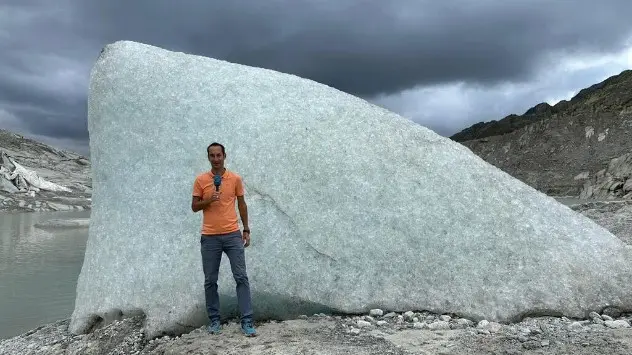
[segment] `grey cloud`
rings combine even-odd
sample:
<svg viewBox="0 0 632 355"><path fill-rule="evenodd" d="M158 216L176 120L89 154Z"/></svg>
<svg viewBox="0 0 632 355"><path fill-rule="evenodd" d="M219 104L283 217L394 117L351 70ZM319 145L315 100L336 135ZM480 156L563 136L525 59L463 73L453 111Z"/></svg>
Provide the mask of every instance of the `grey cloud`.
<svg viewBox="0 0 632 355"><path fill-rule="evenodd" d="M525 80L552 53L563 51L576 53L610 51L620 48L632 31L632 22L627 20L627 14L632 12L632 1L556 1L532 0L519 2L473 1L339 1L321 2L316 5L294 1L256 2L238 1L206 4L186 0L176 7L169 1L153 1L128 2L119 0L105 2L85 2L82 10L90 17L100 16L112 24L116 18L119 25L100 28L99 35L109 41L128 38L245 64L264 67L307 77L351 93L368 97L382 93L390 93L416 86L460 80L490 84L507 80ZM152 17L156 22L145 21Z"/></svg>
<svg viewBox="0 0 632 355"><path fill-rule="evenodd" d="M410 119L422 125L432 129L439 134L449 136L477 122L485 121L498 120L510 114L522 114L530 108L542 102L553 104L562 99L569 99L581 89L592 85L603 80L612 75L612 71L618 73L626 68L613 64L604 66L590 67L578 71L572 76L568 76L562 68L551 68L544 72L537 83L530 83L526 85L520 85L485 87L480 85L462 84L457 88L449 86L422 89L406 93L381 97L376 99L377 103L387 108L401 112Z"/></svg>

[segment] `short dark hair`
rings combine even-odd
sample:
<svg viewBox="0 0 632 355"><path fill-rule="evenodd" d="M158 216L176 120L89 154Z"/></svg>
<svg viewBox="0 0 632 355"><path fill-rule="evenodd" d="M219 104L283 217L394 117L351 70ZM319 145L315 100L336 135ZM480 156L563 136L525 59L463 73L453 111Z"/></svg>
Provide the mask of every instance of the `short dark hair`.
<svg viewBox="0 0 632 355"><path fill-rule="evenodd" d="M222 152L224 156L226 155L225 151L225 147L221 144L216 142L212 142L207 148L207 154L208 154L211 147L213 146L217 146L221 147Z"/></svg>

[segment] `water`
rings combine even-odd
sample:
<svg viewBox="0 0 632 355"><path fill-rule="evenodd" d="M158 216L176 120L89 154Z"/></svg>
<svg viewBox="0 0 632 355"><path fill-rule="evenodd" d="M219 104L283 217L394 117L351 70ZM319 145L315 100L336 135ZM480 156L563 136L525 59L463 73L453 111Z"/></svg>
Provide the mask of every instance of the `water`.
<svg viewBox="0 0 632 355"><path fill-rule="evenodd" d="M89 218L90 211L80 212L53 212L0 214L0 339L8 338L24 333L41 325L70 317L74 308L76 284L82 266L88 234L88 228L70 229L43 229L35 227L36 223L50 219L81 218Z"/></svg>

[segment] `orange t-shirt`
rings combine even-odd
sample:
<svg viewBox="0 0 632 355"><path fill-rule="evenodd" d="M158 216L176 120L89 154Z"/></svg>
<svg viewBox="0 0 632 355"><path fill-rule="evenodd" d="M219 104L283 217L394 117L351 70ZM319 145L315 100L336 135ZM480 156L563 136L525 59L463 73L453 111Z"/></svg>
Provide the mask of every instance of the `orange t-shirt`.
<svg viewBox="0 0 632 355"><path fill-rule="evenodd" d="M241 177L235 173L226 169L223 174L221 184L219 189L220 197L218 201L213 202L203 210L203 219L201 233L205 235L224 234L234 232L239 230L237 215L235 204L237 196L244 196L244 190ZM209 171L196 176L193 186L193 196L201 197L204 200L209 199L215 191L213 172Z"/></svg>

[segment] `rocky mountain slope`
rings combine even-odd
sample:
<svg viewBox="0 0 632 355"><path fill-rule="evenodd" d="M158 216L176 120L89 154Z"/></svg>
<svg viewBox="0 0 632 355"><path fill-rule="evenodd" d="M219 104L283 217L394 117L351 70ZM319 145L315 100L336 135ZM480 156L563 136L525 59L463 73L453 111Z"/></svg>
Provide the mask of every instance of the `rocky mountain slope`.
<svg viewBox="0 0 632 355"><path fill-rule="evenodd" d="M632 181L628 182L631 178L632 162L626 155L632 152L632 70L627 70L581 91L569 101L562 101L554 106L542 103L530 109L521 116L511 115L501 120L476 124L450 137L464 145L485 160L537 189L550 195L607 198L632 198Z"/></svg>
<svg viewBox="0 0 632 355"><path fill-rule="evenodd" d="M25 211L49 211L82 210L90 207L90 203L92 187L91 178L91 165L88 159L75 153L60 150L5 130L0 130L0 212Z"/></svg>

